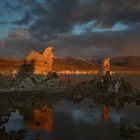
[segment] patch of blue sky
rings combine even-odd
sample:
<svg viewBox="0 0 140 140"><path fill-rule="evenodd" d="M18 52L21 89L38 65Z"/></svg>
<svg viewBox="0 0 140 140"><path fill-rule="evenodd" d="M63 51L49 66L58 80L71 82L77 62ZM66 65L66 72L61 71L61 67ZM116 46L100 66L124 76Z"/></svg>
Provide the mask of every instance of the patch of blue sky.
<svg viewBox="0 0 140 140"><path fill-rule="evenodd" d="M124 25L123 23L119 22L115 23L117 24L113 24L115 25L110 28L95 28L90 31L94 32L101 32L114 31L122 31L128 29L128 25Z"/></svg>
<svg viewBox="0 0 140 140"><path fill-rule="evenodd" d="M82 5L89 4L91 1L91 0L80 0L80 4ZM92 0L93 1L91 2L96 2L98 0Z"/></svg>
<svg viewBox="0 0 140 140"><path fill-rule="evenodd" d="M41 4L46 4L47 2L48 1L42 0L36 0Z"/></svg>
<svg viewBox="0 0 140 140"><path fill-rule="evenodd" d="M90 21L86 23L80 24L81 23L74 25L74 26L72 30L72 34L79 35L82 33L86 32L87 30L91 30L89 29L93 27L92 26L97 22L95 20L91 20L93 21Z"/></svg>
<svg viewBox="0 0 140 140"><path fill-rule="evenodd" d="M94 26L96 22L96 20L93 20L84 24L78 24L74 25L73 29L72 30L72 34L79 35L88 31L93 32L100 32L115 31L121 31L125 30L129 28L129 26L124 24L120 22L118 22L111 27L109 28L99 28L101 27L96 28L96 26Z"/></svg>
<svg viewBox="0 0 140 140"><path fill-rule="evenodd" d="M22 28L22 25L20 25L20 27L12 22L20 20L23 18L24 14L28 7L23 7L23 8L19 10L20 9L15 7L19 5L19 4L17 0L12 0L12 3L10 0L9 3L12 8L11 8L6 5L6 1L0 1L0 38L6 37L10 31L14 31L13 30L18 28Z"/></svg>
<svg viewBox="0 0 140 140"><path fill-rule="evenodd" d="M8 24L4 24L6 25L0 26L0 38L3 38L8 36L9 32L10 32L16 28L16 26L14 25Z"/></svg>

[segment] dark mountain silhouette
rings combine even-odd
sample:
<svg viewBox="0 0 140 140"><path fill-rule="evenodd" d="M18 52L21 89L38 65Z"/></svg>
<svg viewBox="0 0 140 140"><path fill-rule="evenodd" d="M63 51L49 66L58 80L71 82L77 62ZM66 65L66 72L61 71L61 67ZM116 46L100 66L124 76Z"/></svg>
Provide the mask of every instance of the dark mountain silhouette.
<svg viewBox="0 0 140 140"><path fill-rule="evenodd" d="M99 66L98 62L94 61L96 60L91 59L91 60L83 58L73 59L75 58L56 58L53 63L53 70L57 71L68 70L76 71L77 70L92 70L96 69L95 70L99 69L100 66Z"/></svg>

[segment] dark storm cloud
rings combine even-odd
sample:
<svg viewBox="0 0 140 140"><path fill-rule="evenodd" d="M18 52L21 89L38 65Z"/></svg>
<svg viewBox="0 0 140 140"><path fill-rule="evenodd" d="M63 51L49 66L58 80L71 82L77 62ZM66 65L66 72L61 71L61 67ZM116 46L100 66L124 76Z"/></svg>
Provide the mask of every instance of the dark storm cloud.
<svg viewBox="0 0 140 140"><path fill-rule="evenodd" d="M37 18L36 20L30 28L30 34L36 38L38 33L38 37L43 38L45 34L52 34L52 38L55 34L59 34L71 31L73 26L78 23L85 23L92 20L96 20L96 26L103 28L108 28L112 26L119 21L124 23L125 24L134 24L140 22L140 1L138 0L95 0L86 2L82 4L79 0L50 0L52 1L47 1L46 6L40 4L36 4L33 8L32 14L38 17Z"/></svg>
<svg viewBox="0 0 140 140"><path fill-rule="evenodd" d="M3 43L0 48L0 55L5 53L10 54L10 50L14 54L18 54L19 57L26 55L28 51L34 49L39 51L47 46L48 41L55 46L56 54L64 56L80 56L85 55L89 56L98 55L102 56L105 55L113 56L120 55L140 55L140 40L139 42L140 34L140 0L43 0L14 0L17 2L15 4L7 0L7 9L12 12L21 13L21 17L11 22L15 27L16 25L18 29L23 26L26 26L28 30L28 38L25 31L19 31L13 34L10 34L5 41L5 46L3 49ZM128 25L127 29L122 31L94 32L89 32L94 28L110 28L118 22ZM90 21L96 21L88 30L77 36L76 35L72 35L71 31L73 30L74 25L81 24L85 24Z"/></svg>
<svg viewBox="0 0 140 140"><path fill-rule="evenodd" d="M20 10L24 7L30 7L29 9L20 20L14 22L14 23L19 25L29 23L29 21L33 19L30 17L34 17L34 21L32 21L32 25L29 27L31 35L36 38L39 39L45 40L54 39L55 35L57 35L63 33L70 32L75 24L80 23L85 23L92 20L96 20L97 21L95 25L102 28L108 28L112 26L116 23L118 22L122 22L125 24L134 24L140 22L140 1L138 0L45 0L41 4L40 0L24 0L19 4ZM45 37L48 36L48 38Z"/></svg>
<svg viewBox="0 0 140 140"><path fill-rule="evenodd" d="M57 1L53 0L52 1L48 1L47 5L45 7L41 5L37 5L33 8L33 12L37 17L36 21L34 23L30 28L30 31L31 35L37 38L37 35L39 35L40 39L42 36L43 40L45 35L49 36L50 37L53 37L58 34L68 32L72 27L75 22L73 18L72 12L73 13L75 7L78 6L78 0L61 0Z"/></svg>
<svg viewBox="0 0 140 140"><path fill-rule="evenodd" d="M111 57L123 55L127 55L131 56L132 55L139 56L140 54L140 39L139 41L140 35L140 30L136 29L132 30L130 30L114 32L106 32L94 33L88 32L88 33L77 36L65 36L61 37L54 41L53 42L54 46L56 46L56 52L58 52L58 55L61 56L75 56L73 57L82 56L96 56L94 55L101 56L109 56Z"/></svg>
<svg viewBox="0 0 140 140"><path fill-rule="evenodd" d="M46 45L36 40L25 38L21 39L17 38L11 38L9 39L4 41L0 41L0 56L2 57L7 56L13 58L23 59L27 54L33 50L35 50L41 52L45 47L46 49Z"/></svg>
<svg viewBox="0 0 140 140"><path fill-rule="evenodd" d="M86 4L88 5L81 6L79 9L79 15L81 15L81 20L84 19L82 20L86 19L87 16L88 18L88 20L93 18L97 20L97 24L98 26L109 27L116 23L116 22L121 21L127 23L139 22L140 20L140 1L138 0L122 0L98 0L98 1L91 3L93 2Z"/></svg>
<svg viewBox="0 0 140 140"><path fill-rule="evenodd" d="M16 32L12 32L9 36L5 41L0 42L0 56L4 56L4 55L13 57L14 56L21 58L25 57L31 50L35 50L40 52L44 50L44 48L45 48L50 45L54 47L55 53L56 56L65 57L81 57L98 56L102 57L107 56L113 57L126 55L127 56L139 56L140 54L140 29L136 28L134 28L134 29L122 31L112 32L113 31L104 32L100 32L96 33L90 32L85 33L78 36L74 35L66 35L58 37L57 39L49 42L44 42L37 40L36 40L29 36L28 30L17 30Z"/></svg>
<svg viewBox="0 0 140 140"><path fill-rule="evenodd" d="M43 49L47 47L47 44L45 43L43 43L35 39L30 36L28 30L26 29L21 29L19 30L15 30L9 33L7 38L4 40L0 40L0 55L1 57L8 56L12 58L17 58L21 59L25 57L30 51L35 50L41 52Z"/></svg>
<svg viewBox="0 0 140 140"><path fill-rule="evenodd" d="M27 25L31 22L32 16L28 11L26 11L22 18L18 20L12 22L13 24L22 25Z"/></svg>

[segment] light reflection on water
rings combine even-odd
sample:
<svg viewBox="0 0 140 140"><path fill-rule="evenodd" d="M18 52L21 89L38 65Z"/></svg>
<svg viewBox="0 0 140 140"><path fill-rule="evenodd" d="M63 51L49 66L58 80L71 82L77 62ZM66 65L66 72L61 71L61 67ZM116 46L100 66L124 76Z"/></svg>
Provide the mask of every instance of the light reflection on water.
<svg viewBox="0 0 140 140"><path fill-rule="evenodd" d="M40 109L33 110L33 116L29 116L29 118L24 120L22 116L20 115L18 111L14 113L11 114L11 117L9 122L5 125L6 127L6 131L14 130L12 129L15 128L15 130L19 129L23 127L28 129L28 133L26 138L24 139L27 140L32 140L37 137L41 140L72 140L70 139L77 140L113 140L111 139L116 140L122 139L120 138L119 129L119 124L120 116L123 115L128 116L133 119L135 123L139 126L140 126L139 115L140 117L140 110L139 106L129 105L128 105L124 108L120 110L116 110L115 108L112 108L103 104L99 106L95 105L93 100L86 99L81 102L82 103L74 104L71 102L64 100L61 101L57 104L52 106L52 109L51 107L47 107ZM91 108L88 106L90 105L94 106ZM134 137L136 138L135 140L139 137Z"/></svg>
<svg viewBox="0 0 140 140"><path fill-rule="evenodd" d="M49 133L52 133L53 119L52 108L48 107L45 107L45 108L33 110L33 119L29 119L25 121L26 125L33 130L37 130L42 129Z"/></svg>

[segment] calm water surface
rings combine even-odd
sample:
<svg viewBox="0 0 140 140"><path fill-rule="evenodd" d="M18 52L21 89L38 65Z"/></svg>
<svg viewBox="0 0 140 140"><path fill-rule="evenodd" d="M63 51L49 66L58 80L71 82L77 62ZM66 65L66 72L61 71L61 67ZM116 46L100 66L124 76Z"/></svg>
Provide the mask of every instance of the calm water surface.
<svg viewBox="0 0 140 140"><path fill-rule="evenodd" d="M124 140L120 137L119 122L121 116L129 116L139 128L140 126L140 106L137 106L133 103L129 104L125 104L125 108L118 109L107 106L103 104L98 105L94 103L94 100L86 99L81 102L75 104L66 100L62 100L57 104L51 106L53 107L44 107L43 109L39 109L33 110L33 114L29 116L25 119L24 114L23 115L19 109L17 112L12 112L9 122L5 124L6 130L8 132L11 130L18 130L22 128L27 128L28 132L25 140L34 140L35 138L38 140ZM68 76L64 76L60 78L67 80L71 80L73 84L75 84L85 80L89 80L93 78L93 76ZM140 90L140 77L134 76L124 76L129 82ZM129 140L140 140L140 131L139 131ZM35 119L33 122L32 119L33 116Z"/></svg>
<svg viewBox="0 0 140 140"><path fill-rule="evenodd" d="M133 104L126 104L124 108L118 110L104 105L96 105L93 100L85 99L80 103L74 104L71 102L64 100L60 101L58 104L54 105L50 108L51 107L47 107L41 110L34 110L34 116L36 120L36 123L31 123L30 119L24 120L22 115L20 115L20 111L15 112L11 113L10 121L6 124L5 124L7 132L14 129L17 130L21 128L27 128L28 130L27 136L24 140L32 140L37 137L41 140L121 140L122 138L120 137L119 126L120 116L128 116L133 120L135 124L140 127L140 107ZM140 135L139 131L134 137L130 139L134 140L139 140L140 136ZM92 105L92 108L89 107L89 105Z"/></svg>

